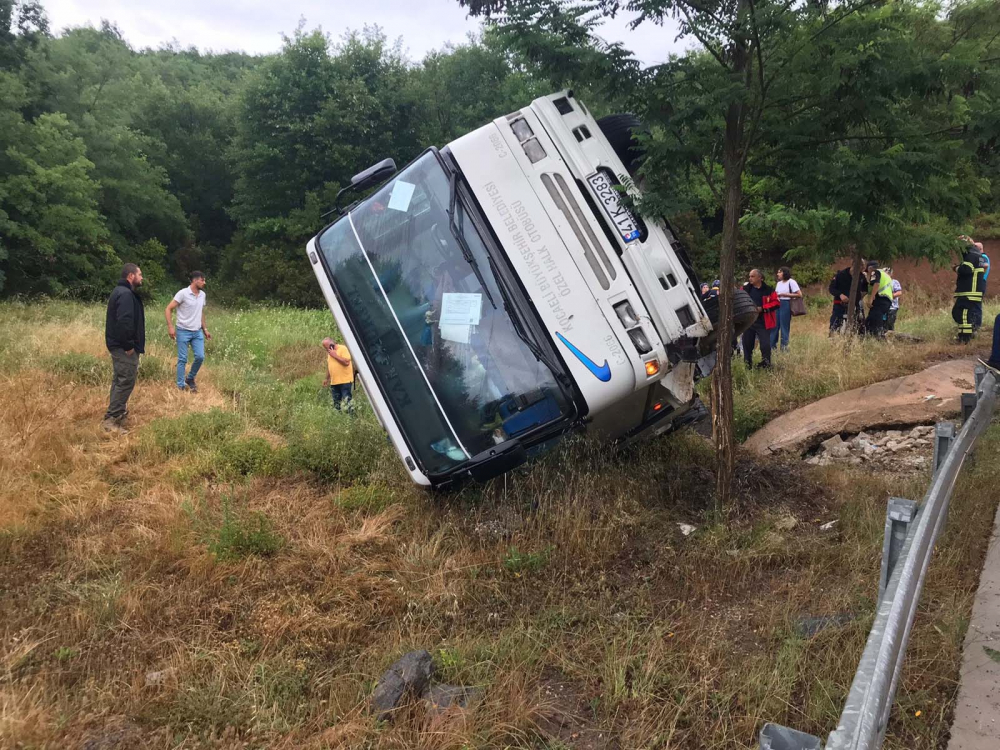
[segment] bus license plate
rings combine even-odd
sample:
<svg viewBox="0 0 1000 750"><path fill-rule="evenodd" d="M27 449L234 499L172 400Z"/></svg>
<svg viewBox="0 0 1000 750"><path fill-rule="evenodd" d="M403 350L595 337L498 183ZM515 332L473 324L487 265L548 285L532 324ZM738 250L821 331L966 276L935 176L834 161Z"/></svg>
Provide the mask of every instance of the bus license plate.
<svg viewBox="0 0 1000 750"><path fill-rule="evenodd" d="M598 199L625 242L630 242L639 238L640 232L630 211L621 204L618 193L604 172L598 172L586 178L594 190Z"/></svg>

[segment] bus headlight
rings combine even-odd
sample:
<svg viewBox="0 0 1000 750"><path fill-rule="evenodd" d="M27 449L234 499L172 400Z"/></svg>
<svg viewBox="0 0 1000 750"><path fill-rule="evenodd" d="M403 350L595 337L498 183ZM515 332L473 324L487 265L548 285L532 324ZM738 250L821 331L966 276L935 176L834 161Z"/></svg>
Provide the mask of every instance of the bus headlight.
<svg viewBox="0 0 1000 750"><path fill-rule="evenodd" d="M621 322L626 329L639 325L638 317L631 305L627 300L614 305L614 309Z"/></svg>
<svg viewBox="0 0 1000 750"><path fill-rule="evenodd" d="M628 334L633 344L640 354L645 354L651 351L652 347L644 331L640 328L634 328L628 331Z"/></svg>
<svg viewBox="0 0 1000 750"><path fill-rule="evenodd" d="M524 151L532 163L535 163L546 157L546 152L537 139L532 138L522 144Z"/></svg>
<svg viewBox="0 0 1000 750"><path fill-rule="evenodd" d="M520 142L523 142L530 138L534 135L530 125L523 119L517 119L510 124L513 132Z"/></svg>

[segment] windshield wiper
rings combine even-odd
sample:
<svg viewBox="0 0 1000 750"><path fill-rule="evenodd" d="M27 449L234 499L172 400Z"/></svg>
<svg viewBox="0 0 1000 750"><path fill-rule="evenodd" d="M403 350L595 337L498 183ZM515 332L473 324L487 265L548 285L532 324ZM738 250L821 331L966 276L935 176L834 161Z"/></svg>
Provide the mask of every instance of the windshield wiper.
<svg viewBox="0 0 1000 750"><path fill-rule="evenodd" d="M528 334L524 328L518 312L510 296L493 257L489 255L489 264L504 303L504 308L507 313L516 334L538 361L542 362L561 383L568 386L569 382L558 366L537 344Z"/></svg>
<svg viewBox="0 0 1000 750"><path fill-rule="evenodd" d="M489 290L485 279L469 247L462 228L462 219L458 212L459 204L457 194L457 171L451 171L450 178L449 227L454 237L459 244L464 258L473 270L480 285L495 310L497 306Z"/></svg>

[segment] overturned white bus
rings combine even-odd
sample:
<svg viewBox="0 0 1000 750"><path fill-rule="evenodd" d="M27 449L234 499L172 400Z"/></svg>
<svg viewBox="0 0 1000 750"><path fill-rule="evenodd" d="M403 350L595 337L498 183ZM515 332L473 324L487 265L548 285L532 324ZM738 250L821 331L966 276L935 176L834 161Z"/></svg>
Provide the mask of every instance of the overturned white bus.
<svg viewBox="0 0 1000 750"><path fill-rule="evenodd" d="M692 268L665 223L637 218L619 201L620 179L632 166L630 129L639 123L628 116L613 116L598 123L569 90L536 100L522 110L496 120L439 149L431 148L397 173L390 159L355 176L353 187L383 186L346 210L307 244L308 257L375 411L414 482L439 487L467 477L482 479L503 473L573 429L583 428L617 440L673 429L695 400L694 382L713 367L716 300L703 303ZM746 300L737 299L737 313L746 312Z"/></svg>

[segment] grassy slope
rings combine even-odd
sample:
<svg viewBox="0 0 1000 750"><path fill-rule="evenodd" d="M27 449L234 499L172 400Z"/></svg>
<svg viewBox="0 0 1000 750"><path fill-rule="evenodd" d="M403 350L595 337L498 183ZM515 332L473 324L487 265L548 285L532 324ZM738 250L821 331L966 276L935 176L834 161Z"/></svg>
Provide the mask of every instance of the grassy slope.
<svg viewBox="0 0 1000 750"><path fill-rule="evenodd" d="M98 737L109 747L174 748L296 747L459 748L499 747L751 748L765 719L823 734L833 728L870 623L877 583L885 500L890 494L921 498L929 477L887 478L839 469L739 463L737 504L724 527L704 525L712 455L703 440L688 433L620 453L579 439L504 479L448 497L430 497L408 486L370 411L353 420L333 412L320 388L327 314L284 309L209 313L213 339L197 397L178 393L172 385L170 343L157 310L149 310L149 350L131 406L135 429L123 439L99 433L110 367L101 339L102 308L65 303L0 307L0 747L73 747ZM946 732L963 635L994 509L987 490L999 480L1000 430L993 428L959 485L948 526L929 578L886 747L933 747ZM794 350L769 374L737 372L739 420L744 434L771 415L827 394L918 368L927 360L966 353L950 344L947 314L928 308L901 319L900 328L928 336L918 345L829 342L821 309L793 323ZM483 699L471 712L431 719L415 709L390 726L378 726L363 710L373 682L392 660L413 647L434 652L440 680L484 687ZM805 640L793 632L797 616L854 613L856 621ZM685 539L676 522L694 522L701 530ZM822 533L818 524L839 517L836 533ZM789 515L799 520L794 530L780 530Z"/></svg>

